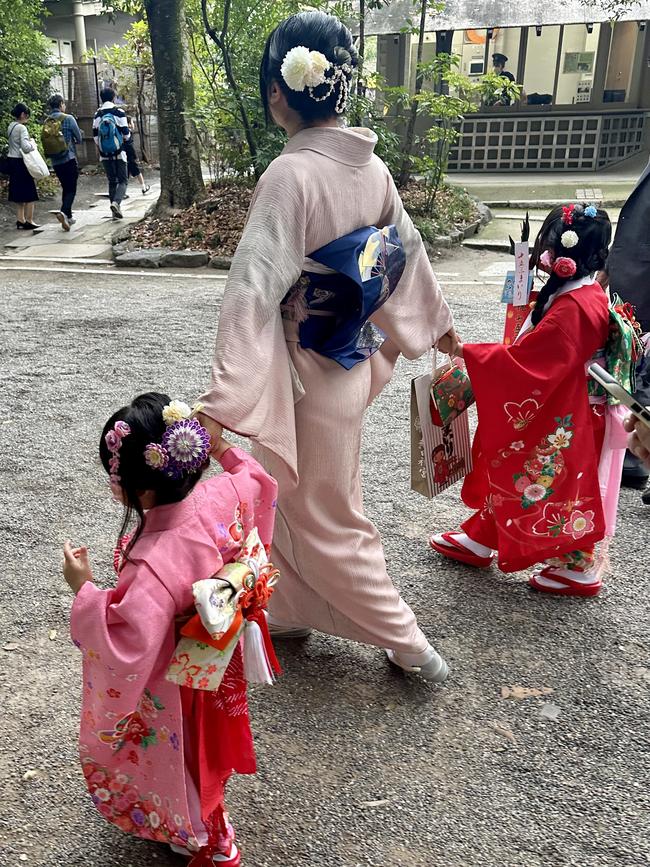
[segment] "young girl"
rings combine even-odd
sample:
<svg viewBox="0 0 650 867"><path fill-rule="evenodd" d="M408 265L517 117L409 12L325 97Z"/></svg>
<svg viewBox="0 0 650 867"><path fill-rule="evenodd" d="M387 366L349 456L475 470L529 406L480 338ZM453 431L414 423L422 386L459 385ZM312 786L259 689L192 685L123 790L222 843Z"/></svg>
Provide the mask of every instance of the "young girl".
<svg viewBox="0 0 650 867"><path fill-rule="evenodd" d="M477 401L479 426L473 447L475 466L463 485L462 500L477 511L457 532L431 536L430 545L445 557L478 567L488 567L497 551L501 570L511 573L538 563L544 564L528 581L535 590L563 595L596 596L603 585L594 555L594 545L614 530L625 441L621 408L609 406L604 392L593 387L585 369L593 359L621 378L631 377L635 329L621 306L614 308L593 274L604 266L612 229L607 213L588 205L570 205L554 209L547 217L536 240L531 263L550 273L525 324L512 347L497 344L461 345L457 353L464 358Z"/></svg>
<svg viewBox="0 0 650 867"><path fill-rule="evenodd" d="M240 553L246 535L255 527L265 547L271 544L277 484L249 455L221 440L214 452L225 472L201 483L200 479L209 459L210 438L186 405L158 393L143 394L109 418L100 440L100 455L115 497L126 506L122 534L135 513L139 522L129 541L123 537L116 551L117 586L107 591L95 586L86 548L73 549L68 541L64 549L64 577L76 595L71 614L71 635L83 654L83 703L79 754L88 789L99 812L119 828L142 838L170 844L174 851L193 857L192 865L222 864L237 867L240 858L224 808L224 787L232 772L255 773L255 758L249 725L242 653L238 640L218 691L180 686L166 678L171 662L177 663L178 628L194 613L193 584L213 576ZM262 631L266 630L263 612L259 612Z"/></svg>

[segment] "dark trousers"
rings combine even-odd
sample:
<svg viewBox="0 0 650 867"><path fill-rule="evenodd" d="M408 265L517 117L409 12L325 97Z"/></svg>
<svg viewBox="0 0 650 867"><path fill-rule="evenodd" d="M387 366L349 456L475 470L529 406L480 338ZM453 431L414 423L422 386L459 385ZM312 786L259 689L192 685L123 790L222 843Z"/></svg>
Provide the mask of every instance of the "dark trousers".
<svg viewBox="0 0 650 867"><path fill-rule="evenodd" d="M77 160L71 159L61 164L54 165L54 170L61 184L62 190L62 200L61 211L68 217L72 217L72 208L77 191L78 174L79 175Z"/></svg>
<svg viewBox="0 0 650 867"><path fill-rule="evenodd" d="M636 400L644 406L650 407L650 358L643 356L637 368L637 374L635 396ZM648 470L644 463L629 451L627 451L625 458L623 470L623 478L632 484L636 480L642 481L648 478Z"/></svg>
<svg viewBox="0 0 650 867"><path fill-rule="evenodd" d="M128 183L128 176L127 161L118 158L116 159L108 159L102 161L109 185L109 193L110 203L114 202L119 205L125 197Z"/></svg>

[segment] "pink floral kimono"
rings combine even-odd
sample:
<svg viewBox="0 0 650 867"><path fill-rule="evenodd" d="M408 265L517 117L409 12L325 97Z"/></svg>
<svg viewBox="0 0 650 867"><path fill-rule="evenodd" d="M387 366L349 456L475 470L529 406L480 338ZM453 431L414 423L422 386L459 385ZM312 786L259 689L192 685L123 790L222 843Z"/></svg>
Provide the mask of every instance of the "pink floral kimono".
<svg viewBox="0 0 650 867"><path fill-rule="evenodd" d="M271 543L276 502L276 483L249 454L230 448L220 460L225 472L199 484L182 502L154 508L146 514L144 529L121 569L115 590L102 590L90 581L81 587L71 611L71 635L83 655L83 701L80 738L80 757L88 789L100 814L124 831L142 838L202 851L195 863L203 863L205 854L224 850L231 831L223 812L224 787L231 773L255 773L255 758L250 730L241 650L238 646L217 693L181 687L165 679L178 639L178 623L194 612L192 583L209 578L238 555L243 538L256 526L267 549Z"/></svg>

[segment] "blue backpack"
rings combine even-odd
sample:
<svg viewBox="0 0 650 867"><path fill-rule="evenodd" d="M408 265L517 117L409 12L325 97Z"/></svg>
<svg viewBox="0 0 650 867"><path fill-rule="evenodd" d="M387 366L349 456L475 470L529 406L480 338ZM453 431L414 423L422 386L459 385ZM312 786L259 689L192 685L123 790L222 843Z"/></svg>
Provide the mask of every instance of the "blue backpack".
<svg viewBox="0 0 650 867"><path fill-rule="evenodd" d="M101 119L98 129L98 133L99 149L102 156L109 157L116 157L122 150L124 139L123 135L117 124L115 116L110 113L106 113Z"/></svg>

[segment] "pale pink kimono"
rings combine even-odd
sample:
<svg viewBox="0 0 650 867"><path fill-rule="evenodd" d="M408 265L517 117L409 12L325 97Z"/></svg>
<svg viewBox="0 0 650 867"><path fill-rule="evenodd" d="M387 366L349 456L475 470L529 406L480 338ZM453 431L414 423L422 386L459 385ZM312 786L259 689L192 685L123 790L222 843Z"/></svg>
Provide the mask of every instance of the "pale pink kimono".
<svg viewBox="0 0 650 867"><path fill-rule="evenodd" d="M177 642L176 619L193 612L192 583L212 576L239 552L241 539L256 526L265 545L271 545L277 486L250 455L238 449L229 449L220 461L225 472L197 485L182 502L154 508L146 514L144 530L134 546L113 590L101 590L91 582L85 583L75 598L71 615L71 636L83 655L83 700L80 737L80 757L89 792L100 814L123 830L142 838L179 845L194 850L207 844L206 821L223 804L223 787L231 772L254 773L255 762L248 720L246 690L240 652L236 653L218 694L186 689L164 679Z"/></svg>
<svg viewBox="0 0 650 867"><path fill-rule="evenodd" d="M369 129L309 128L296 134L259 180L246 227L232 264L221 311L210 386L202 399L206 413L226 427L254 440L256 455L279 482L279 501L273 558L283 577L269 605L272 619L283 624L314 627L321 631L393 649L418 653L428 646L412 612L391 583L376 527L364 516L359 463L364 410L390 378L399 353L413 359L423 355L452 325L452 316L438 286L419 235L405 211L387 167L373 152L377 137ZM406 250L407 265L395 293L372 319L388 336L380 353L350 369L299 345L296 323L281 319L280 302L299 277L310 253L359 227L395 225Z"/></svg>

